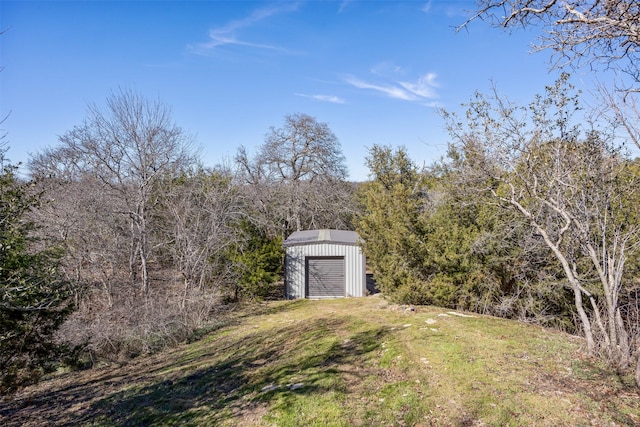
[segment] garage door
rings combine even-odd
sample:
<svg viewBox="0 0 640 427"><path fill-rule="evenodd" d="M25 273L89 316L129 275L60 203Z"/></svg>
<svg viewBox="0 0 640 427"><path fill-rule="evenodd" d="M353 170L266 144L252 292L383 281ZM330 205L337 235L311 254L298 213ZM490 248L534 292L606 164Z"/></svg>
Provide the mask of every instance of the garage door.
<svg viewBox="0 0 640 427"><path fill-rule="evenodd" d="M346 288L345 275L345 262L344 257L306 257L306 284L307 296L311 298L336 297L344 297Z"/></svg>

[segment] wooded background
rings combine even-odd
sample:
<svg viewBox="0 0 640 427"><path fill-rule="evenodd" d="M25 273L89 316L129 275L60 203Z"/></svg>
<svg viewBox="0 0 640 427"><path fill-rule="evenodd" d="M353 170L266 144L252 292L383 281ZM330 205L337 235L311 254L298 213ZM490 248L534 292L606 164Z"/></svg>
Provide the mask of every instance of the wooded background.
<svg viewBox="0 0 640 427"><path fill-rule="evenodd" d="M327 124L300 112L285 116L282 125L272 127L256 153L240 147L230 165L203 166L191 136L173 122L169 106L125 88L114 91L103 104L89 104L87 118L59 138L58 144L35 154L28 163L29 178L21 178L3 150L0 186L0 366L2 390L11 390L62 364L87 367L101 360L117 361L149 353L192 339L214 325L220 314L239 301L283 296L281 279L283 255L282 240L295 230L326 228L355 230L361 235L369 267L385 297L402 304L431 304L541 324L584 336L586 352L601 357L621 373L634 369L640 385L640 260L640 163L632 153L640 149L640 125L638 64L640 5L630 1L480 1L475 19L485 19L497 27L540 25L547 30L537 47L556 52L556 69L617 69L621 79L598 87L598 105L587 105L565 72L527 104L514 103L494 86L488 94L475 93L463 113L440 111L451 138L447 157L427 167L417 167L402 147L371 145L367 155L368 181L350 183L341 144Z"/></svg>

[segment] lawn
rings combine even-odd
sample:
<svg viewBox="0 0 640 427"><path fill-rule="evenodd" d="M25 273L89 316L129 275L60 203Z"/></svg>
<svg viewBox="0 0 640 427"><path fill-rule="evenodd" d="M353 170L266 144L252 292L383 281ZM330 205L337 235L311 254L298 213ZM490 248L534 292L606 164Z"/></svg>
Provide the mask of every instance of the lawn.
<svg viewBox="0 0 640 427"><path fill-rule="evenodd" d="M141 425L254 426L525 426L640 425L640 396L630 378L619 376L581 353L581 340L559 332L512 321L430 307L399 307L377 297L316 301L305 300L270 302L248 307L229 316L221 326L193 343L121 365L59 374L0 403L0 426L55 425L128 426Z"/></svg>

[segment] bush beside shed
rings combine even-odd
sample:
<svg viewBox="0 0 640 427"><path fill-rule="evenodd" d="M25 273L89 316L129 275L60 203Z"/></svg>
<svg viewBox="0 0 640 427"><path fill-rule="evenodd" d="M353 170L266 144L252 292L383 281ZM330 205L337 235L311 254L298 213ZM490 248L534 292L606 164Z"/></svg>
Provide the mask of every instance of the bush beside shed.
<svg viewBox="0 0 640 427"><path fill-rule="evenodd" d="M359 237L356 232L343 230L322 229L320 230L305 230L292 233L283 243L285 250L285 283L286 295L287 299L306 298L322 298L361 297L366 295L366 261L359 244Z"/></svg>

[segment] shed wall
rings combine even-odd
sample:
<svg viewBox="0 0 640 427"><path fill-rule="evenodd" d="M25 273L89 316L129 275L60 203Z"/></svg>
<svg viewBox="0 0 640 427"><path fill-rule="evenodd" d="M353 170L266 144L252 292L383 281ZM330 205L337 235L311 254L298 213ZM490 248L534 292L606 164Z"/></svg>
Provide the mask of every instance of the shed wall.
<svg viewBox="0 0 640 427"><path fill-rule="evenodd" d="M358 246L326 243L318 243L316 244L309 244L286 247L285 270L285 274L287 298L304 298L308 296L305 293L305 257L343 256L345 260L346 297L360 297L365 295L366 285L365 258Z"/></svg>

